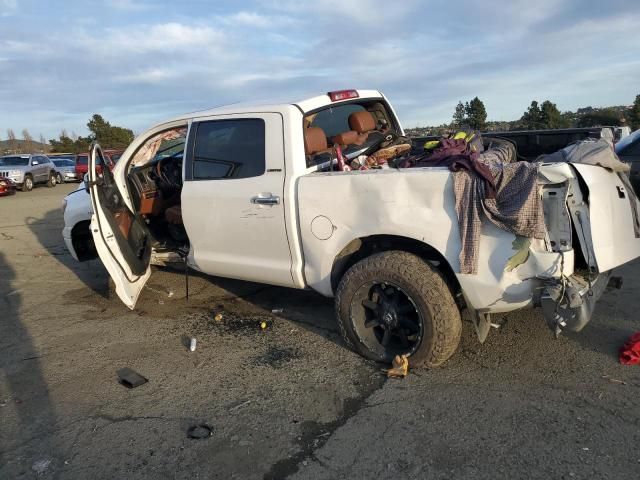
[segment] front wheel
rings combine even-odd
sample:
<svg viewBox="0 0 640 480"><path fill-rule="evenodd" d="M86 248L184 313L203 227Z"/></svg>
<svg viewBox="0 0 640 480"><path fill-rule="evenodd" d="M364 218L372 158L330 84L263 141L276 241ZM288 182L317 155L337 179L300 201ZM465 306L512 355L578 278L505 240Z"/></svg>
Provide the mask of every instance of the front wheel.
<svg viewBox="0 0 640 480"><path fill-rule="evenodd" d="M21 189L25 192L30 191L33 189L33 180L31 176L30 175L26 175L23 181L23 184Z"/></svg>
<svg viewBox="0 0 640 480"><path fill-rule="evenodd" d="M419 257L403 251L389 251L373 255L358 262L347 271L340 282L336 297L336 312L344 341L364 357L377 361L390 362L395 355L406 354L410 356L412 365L435 367L442 364L453 355L460 341L462 326L460 313L451 292L440 273Z"/></svg>
<svg viewBox="0 0 640 480"><path fill-rule="evenodd" d="M58 184L62 184L64 181L62 175L59 173L57 173L56 176L56 181Z"/></svg>
<svg viewBox="0 0 640 480"><path fill-rule="evenodd" d="M47 183L47 187L51 188L56 186L56 177L54 173L52 172L50 172L49 177Z"/></svg>

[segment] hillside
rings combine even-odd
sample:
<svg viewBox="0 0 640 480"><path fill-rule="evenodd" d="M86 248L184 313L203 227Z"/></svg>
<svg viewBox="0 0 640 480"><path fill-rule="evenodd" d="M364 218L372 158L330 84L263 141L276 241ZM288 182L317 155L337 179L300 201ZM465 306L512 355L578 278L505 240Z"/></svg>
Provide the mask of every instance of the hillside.
<svg viewBox="0 0 640 480"><path fill-rule="evenodd" d="M50 145L34 141L29 142L19 139L14 140L0 140L0 154L21 153L48 153L51 149Z"/></svg>

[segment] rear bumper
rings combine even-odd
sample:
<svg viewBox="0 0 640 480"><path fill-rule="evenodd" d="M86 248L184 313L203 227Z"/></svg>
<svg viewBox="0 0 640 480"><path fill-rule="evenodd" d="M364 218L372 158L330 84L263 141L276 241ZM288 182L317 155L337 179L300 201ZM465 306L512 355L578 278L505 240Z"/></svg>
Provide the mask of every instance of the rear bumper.
<svg viewBox="0 0 640 480"><path fill-rule="evenodd" d="M612 271L597 274L590 284L581 277L574 275L567 277L564 286L559 282L547 286L541 298L541 304L544 316L549 326L557 334L566 330L576 332L581 331L591 319L596 304L604 292L609 282Z"/></svg>

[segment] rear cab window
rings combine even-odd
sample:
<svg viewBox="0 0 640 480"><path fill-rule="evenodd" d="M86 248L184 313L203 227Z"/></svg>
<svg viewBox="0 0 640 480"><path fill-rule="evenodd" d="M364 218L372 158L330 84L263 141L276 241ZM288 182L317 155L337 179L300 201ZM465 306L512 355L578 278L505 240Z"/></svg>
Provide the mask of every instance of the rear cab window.
<svg viewBox="0 0 640 480"><path fill-rule="evenodd" d="M314 170L330 168L335 159L333 148L335 144L341 145L344 154L345 149L358 150L384 132L400 133L400 128L384 100L380 99L362 99L335 105L330 105L318 110L307 113L303 120L303 126L305 137L305 155L307 168ZM370 126L364 131L356 131L350 117L364 114L371 117ZM307 129L314 129L313 134Z"/></svg>

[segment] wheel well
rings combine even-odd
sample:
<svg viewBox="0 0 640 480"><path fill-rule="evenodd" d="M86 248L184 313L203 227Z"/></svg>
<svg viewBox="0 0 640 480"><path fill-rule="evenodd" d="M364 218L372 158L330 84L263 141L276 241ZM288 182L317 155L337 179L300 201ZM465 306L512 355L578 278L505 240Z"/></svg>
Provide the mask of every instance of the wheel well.
<svg viewBox="0 0 640 480"><path fill-rule="evenodd" d="M339 253L334 261L331 274L331 288L335 292L342 277L351 266L363 259L376 253L392 250L404 251L418 256L433 266L441 273L456 299L462 289L453 270L447 261L438 250L427 244L412 238L389 235L374 235L353 240Z"/></svg>
<svg viewBox="0 0 640 480"><path fill-rule="evenodd" d="M71 232L72 243L79 261L85 261L97 258L97 253L92 235L90 229L90 221L87 220L78 222L73 228Z"/></svg>

